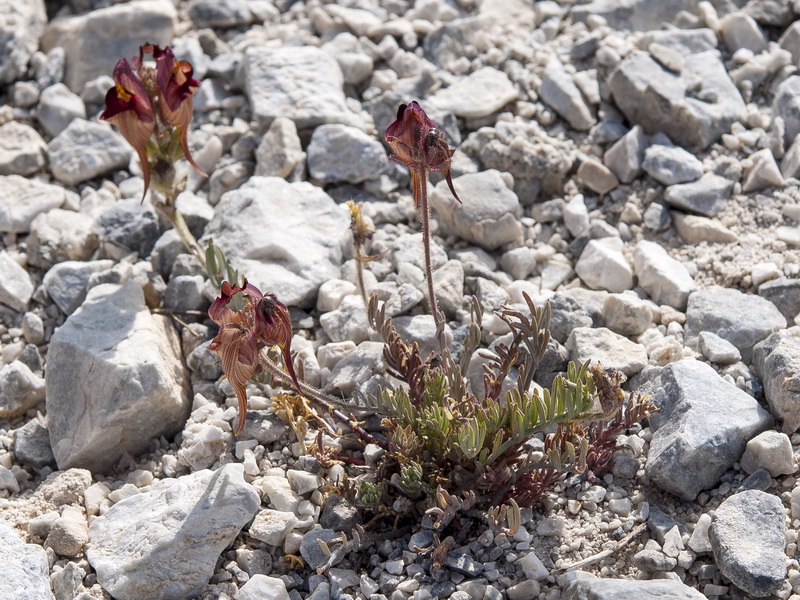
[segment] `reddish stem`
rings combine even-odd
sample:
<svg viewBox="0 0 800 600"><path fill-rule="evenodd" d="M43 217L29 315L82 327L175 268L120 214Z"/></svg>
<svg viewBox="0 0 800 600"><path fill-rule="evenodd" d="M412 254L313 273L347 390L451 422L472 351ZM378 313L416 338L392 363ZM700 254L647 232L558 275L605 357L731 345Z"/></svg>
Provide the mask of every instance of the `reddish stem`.
<svg viewBox="0 0 800 600"><path fill-rule="evenodd" d="M419 216L422 228L426 280L428 289L428 302L437 330L443 327L433 286L433 273L430 242L430 220L431 214L427 191L428 183L428 176L426 168L419 168L412 172L412 180L415 203L420 209Z"/></svg>

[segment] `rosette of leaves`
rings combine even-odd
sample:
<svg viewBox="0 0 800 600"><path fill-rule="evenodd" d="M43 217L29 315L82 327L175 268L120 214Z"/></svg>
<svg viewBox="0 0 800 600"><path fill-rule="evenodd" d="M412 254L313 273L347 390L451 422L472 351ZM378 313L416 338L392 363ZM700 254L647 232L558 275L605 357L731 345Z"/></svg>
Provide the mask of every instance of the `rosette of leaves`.
<svg viewBox="0 0 800 600"><path fill-rule="evenodd" d="M368 398L367 402L376 408L388 439L387 450L378 466L378 481L384 481L385 504L390 505L393 497L404 496L413 500L427 498L427 505L440 514L437 523L444 524L452 517L453 507L469 507L482 503L494 506L510 503L524 507L534 505L554 484L568 474L598 472L607 467L612 456L616 435L656 409L646 398L632 396L627 404L620 386L625 377L618 371L569 363L566 373L557 376L548 390L532 385L535 372L544 356L549 340L550 305L538 309L526 295L527 313L504 307L497 314L512 329L511 341L484 352L483 392L478 395L468 390L465 375L470 358L480 343L481 305L473 298L473 319L458 361L443 342L443 330L439 329L441 351L423 358L416 342L403 341L373 297L368 310L371 324L385 339L384 355L389 373L403 383ZM544 433L544 451L532 452L528 444L532 437ZM503 384L515 368L518 373L514 387L504 392ZM375 495L376 486L370 483L370 494Z"/></svg>

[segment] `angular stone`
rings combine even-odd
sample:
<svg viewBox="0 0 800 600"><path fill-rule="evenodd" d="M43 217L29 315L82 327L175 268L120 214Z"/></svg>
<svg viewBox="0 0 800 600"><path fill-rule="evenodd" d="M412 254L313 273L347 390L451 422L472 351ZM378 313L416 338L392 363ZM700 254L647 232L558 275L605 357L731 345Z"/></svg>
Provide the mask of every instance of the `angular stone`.
<svg viewBox="0 0 800 600"><path fill-rule="evenodd" d="M693 151L701 150L717 140L739 116L744 107L744 102L738 90L729 77L716 50L687 55L684 69L680 77L665 70L646 53L636 52L624 60L610 76L609 85L617 105L631 123L641 124L647 133L664 132L679 145Z"/></svg>
<svg viewBox="0 0 800 600"><path fill-rule="evenodd" d="M722 379L708 364L689 359L671 363L662 369L652 387L652 400L661 410L652 415L650 423L654 432L646 465L647 476L661 488L689 502L693 501L700 491L716 486L721 476L739 460L749 439L769 426L771 418L750 395Z"/></svg>
<svg viewBox="0 0 800 600"><path fill-rule="evenodd" d="M741 360L741 354L735 346L726 340L709 331L702 331L699 335L699 341L698 346L703 355L711 362L720 365L724 365L733 364Z"/></svg>
<svg viewBox="0 0 800 600"><path fill-rule="evenodd" d="M235 600L261 600L267 598L271 600L290 600L291 597L286 589L286 584L283 579L258 573L251 576L245 584L241 586L235 596Z"/></svg>
<svg viewBox="0 0 800 600"><path fill-rule="evenodd" d="M373 58L365 51L365 47L357 37L349 32L340 32L331 41L320 46L323 50L331 54L337 61L342 71L345 83L352 85L358 85L365 81L372 73L374 65ZM373 16L366 11L358 11ZM333 7L341 8L337 5L328 5Z"/></svg>
<svg viewBox="0 0 800 600"><path fill-rule="evenodd" d="M139 283L134 280L123 286L104 284L91 289L84 304L53 334L47 356L47 407L51 444L60 469L79 466L101 473L113 467L125 452L135 455L147 448L150 440L162 435L169 437L183 426L190 407L187 378L176 333L166 317L151 314L144 301L144 296Z"/></svg>
<svg viewBox="0 0 800 600"><path fill-rule="evenodd" d="M792 434L800 428L800 328L794 327L787 330L775 332L762 342L755 346L753 359L756 373L762 381L766 398L772 415L782 421L782 431Z"/></svg>
<svg viewBox="0 0 800 600"><path fill-rule="evenodd" d="M800 76L796 75L792 75L783 80L778 86L774 96L772 108L775 116L781 117L784 122L784 139L786 144L791 144L800 132Z"/></svg>
<svg viewBox="0 0 800 600"><path fill-rule="evenodd" d="M629 183L641 173L643 161L647 147L647 137L640 125L636 125L612 145L605 153L603 157L603 162L616 176L622 183Z"/></svg>
<svg viewBox="0 0 800 600"><path fill-rule="evenodd" d="M64 189L57 185L46 184L17 175L0 176L0 232L24 233L29 231L31 223L38 214L62 206L66 199L66 193Z"/></svg>
<svg viewBox="0 0 800 600"><path fill-rule="evenodd" d="M263 509L257 513L249 528L248 532L250 536L269 545L278 546L282 545L285 537L295 526L298 522L298 519L293 512L285 512L268 509Z"/></svg>
<svg viewBox="0 0 800 600"><path fill-rule="evenodd" d="M138 57L140 45L145 41L162 46L168 45L172 40L177 14L174 5L156 0L135 0L131 2L101 8L84 14L52 20L41 38L42 51L47 52L56 47L62 47L66 52L66 71L64 81L73 92L80 93L86 83L102 75L111 74L117 61L121 58Z"/></svg>
<svg viewBox="0 0 800 600"><path fill-rule="evenodd" d="M50 444L48 429L36 419L32 419L20 427L13 431L14 441L13 451L17 460L38 469L48 465L54 465L55 461Z"/></svg>
<svg viewBox="0 0 800 600"><path fill-rule="evenodd" d="M649 0L625 0L621 2L617 0L593 0L588 3L574 6L570 12L575 22L586 22L590 16L597 15L605 19L611 28L633 31L661 29L665 22L669 23L673 22L677 14L682 11L687 11L693 14L697 13L697 3L693 0L667 0L656 2Z"/></svg>
<svg viewBox="0 0 800 600"><path fill-rule="evenodd" d="M0 27L0 47L4 48L0 56L0 84L10 84L25 77L28 68L30 59L38 49L40 39L48 19L44 0L31 0L27 2L17 2L13 0L1 0L0 5L0 14L5 15Z"/></svg>
<svg viewBox="0 0 800 600"><path fill-rule="evenodd" d="M18 312L24 312L27 308L34 291L34 285L29 273L4 250L0 254L0 302Z"/></svg>
<svg viewBox="0 0 800 600"><path fill-rule="evenodd" d="M497 112L507 104L518 98L518 92L505 73L492 67L482 67L468 76L437 92L428 98L425 103L433 109L443 112L449 112L466 119L487 117Z"/></svg>
<svg viewBox="0 0 800 600"><path fill-rule="evenodd" d="M74 185L116 169L129 166L132 149L121 135L112 129L110 124L76 119L48 144L48 154L52 175L66 185Z"/></svg>
<svg viewBox="0 0 800 600"><path fill-rule="evenodd" d="M45 397L45 390L44 379L32 372L28 366L18 360L4 365L0 369L0 417L5 418L19 416L38 405Z"/></svg>
<svg viewBox="0 0 800 600"><path fill-rule="evenodd" d="M647 330L652 321L652 313L648 305L635 294L610 294L606 299L603 306L603 314L607 327L616 333L627 336L637 336Z"/></svg>
<svg viewBox="0 0 800 600"><path fill-rule="evenodd" d="M31 224L31 230L28 239L28 260L29 264L48 270L53 264L65 261L85 261L89 260L99 244L98 234L94 229L95 220L87 215L77 212L58 209L54 209L48 212L38 215Z"/></svg>
<svg viewBox="0 0 800 600"><path fill-rule="evenodd" d="M633 277L632 270L622 253L623 242L618 236L588 241L575 267L576 272L588 287L595 290L603 289L612 292L622 292L631 288L633 284Z"/></svg>
<svg viewBox="0 0 800 600"><path fill-rule="evenodd" d="M763 31L752 17L740 11L735 11L726 15L720 19L720 27L723 40L729 51L732 53L742 48L750 49L755 55L767 49L767 41Z"/></svg>
<svg viewBox="0 0 800 600"><path fill-rule="evenodd" d="M786 327L786 320L772 303L758 296L744 293L734 289L715 287L691 293L686 312L685 338L688 343L697 338L701 331L710 331L727 340L739 349L745 362L749 363L752 359L754 346L775 331Z"/></svg>
<svg viewBox="0 0 800 600"><path fill-rule="evenodd" d="M585 327L580 327L572 330L565 344L570 353L570 359L580 364L588 360L600 363L605 368L612 368L620 370L629 377L637 373L646 367L648 363L647 354L645 347L615 333L604 327L595 328Z"/></svg>
<svg viewBox="0 0 800 600"><path fill-rule="evenodd" d="M42 169L47 164L47 146L36 130L27 125L13 120L0 127L0 175L31 175Z"/></svg>
<svg viewBox="0 0 800 600"><path fill-rule="evenodd" d="M254 517L260 503L258 494L243 478L242 464L228 464L214 471L203 470L175 479L165 479L155 484L151 491L134 495L118 502L106 513L94 520L89 530L90 545L87 555L103 588L119 600L156 600L189 598L201 593L214 572L219 555L236 537L244 525Z"/></svg>
<svg viewBox="0 0 800 600"><path fill-rule="evenodd" d="M761 433L748 441L745 451L740 462L743 470L750 475L761 469L766 470L773 478L782 475L792 475L796 469L794 462L792 446L789 436L785 433L770 430Z"/></svg>
<svg viewBox="0 0 800 600"><path fill-rule="evenodd" d="M541 100L550 107L569 123L571 127L579 131L587 131L595 124L596 120L571 75L567 73L560 61L555 59L548 62L542 77L542 81L538 91Z"/></svg>
<svg viewBox="0 0 800 600"><path fill-rule="evenodd" d="M307 147L309 175L322 184L344 181L351 183L360 183L366 180L378 178L388 165L388 159L383 145L378 141L357 128L338 124L325 124L316 128Z"/></svg>
<svg viewBox="0 0 800 600"><path fill-rule="evenodd" d="M270 176L286 178L292 173L305 156L301 144L294 121L284 117L278 117L272 122L256 150L256 159L255 176Z"/></svg>
<svg viewBox="0 0 800 600"><path fill-rule="evenodd" d="M75 119L86 119L86 108L82 99L76 94L72 92L64 84L56 83L42 91L37 109L37 117L42 128L50 137L54 137L61 133Z"/></svg>
<svg viewBox="0 0 800 600"><path fill-rule="evenodd" d="M596 579L592 576L588 578L575 579L567 588L561 596L562 600L621 600L625 598L635 598L639 600L663 600L667 598L671 600L707 600L705 595L691 587L673 579L632 580L620 579Z"/></svg>
<svg viewBox="0 0 800 600"><path fill-rule="evenodd" d="M345 246L350 244L349 217L346 207L340 207L321 189L306 182L290 184L282 178L252 177L240 188L225 194L215 209L215 215L206 228L204 237L200 242L202 247L212 238L240 272L248 274L248 280L265 292L270 291L276 294L280 301L290 306L311 307L315 304L317 290L323 282L340 276L340 267ZM264 231L270 231L270 236L264 236Z"/></svg>
<svg viewBox="0 0 800 600"><path fill-rule="evenodd" d="M690 294L696 287L691 276L683 265L675 259L671 257L663 247L654 242L643 240L636 244L634 252L634 265L639 284L648 294L653 301L660 305L665 304L682 311L685 307Z"/></svg>
<svg viewBox="0 0 800 600"><path fill-rule="evenodd" d="M462 202L460 205L452 195L445 181L439 182L434 189L431 198L431 204L437 214L457 235L487 250L494 250L508 243L522 240L522 228L520 223L521 207L517 195L507 187L499 171L492 169L480 173L468 174L455 178L453 184Z"/></svg>
<svg viewBox="0 0 800 600"><path fill-rule="evenodd" d="M598 161L593 159L588 159L583 161L578 169L577 176L579 181L591 190L602 196L618 186L619 182L613 172L604 165Z"/></svg>
<svg viewBox="0 0 800 600"><path fill-rule="evenodd" d="M672 211L671 214L673 222L678 233L686 242L693 244L697 244L701 242L716 243L728 243L736 241L738 237L735 233L723 225L719 220L695 215L688 215L678 211Z"/></svg>
<svg viewBox="0 0 800 600"><path fill-rule="evenodd" d="M707 173L699 179L690 183L672 185L667 188L664 194L664 199L670 206L709 217L714 217L724 208L731 194L733 186L733 181L721 176L711 173Z"/></svg>
<svg viewBox="0 0 800 600"><path fill-rule="evenodd" d="M189 3L188 14L194 25L199 28L210 27L228 28L243 25L247 25L253 21L253 15L246 0L193 0Z"/></svg>
<svg viewBox="0 0 800 600"><path fill-rule="evenodd" d="M783 277L764 282L758 288L758 294L772 302L790 323L800 314L800 280L796 279L790 279Z"/></svg>
<svg viewBox="0 0 800 600"><path fill-rule="evenodd" d="M785 183L784 179L773 154L767 147L750 155L749 160L753 163L743 182L742 191L746 193L755 191L759 191L772 186L779 187L783 187Z"/></svg>
<svg viewBox="0 0 800 600"><path fill-rule="evenodd" d="M335 58L318 48L309 46L274 48L263 46L250 46L245 53L244 69L245 87L254 117L262 123L269 123L278 116L292 119L300 130L325 123L341 123L357 126L361 125L360 120L347 107L343 89L344 79L340 68Z"/></svg>
<svg viewBox="0 0 800 600"><path fill-rule="evenodd" d="M786 530L783 504L777 496L757 490L749 490L735 494L724 501L715 512L709 532L716 563L722 574L746 593L756 597L765 597L776 593L785 582L787 573L785 552Z"/></svg>
<svg viewBox="0 0 800 600"><path fill-rule="evenodd" d="M703 173L703 165L694 155L677 146L667 146L658 144L647 147L642 167L649 175L666 186L694 181L700 178Z"/></svg>
<svg viewBox="0 0 800 600"><path fill-rule="evenodd" d="M359 384L366 381L375 374L384 373L385 367L383 353L383 344L378 342L364 341L358 345L355 351L342 358L332 369L327 385L328 389L337 391L346 396L350 396ZM364 310L362 302L360 310Z"/></svg>
<svg viewBox="0 0 800 600"><path fill-rule="evenodd" d="M0 519L0 561L3 565L3 576L0 580L0 596L5 600L54 600L49 577L50 569L47 554L41 546L34 544L26 544L12 527L4 521Z"/></svg>
<svg viewBox="0 0 800 600"><path fill-rule="evenodd" d="M115 264L110 260L97 260L95 261L67 261L56 264L45 273L42 283L48 294L55 304L67 315L72 314L84 300L88 283L92 275L110 269Z"/></svg>

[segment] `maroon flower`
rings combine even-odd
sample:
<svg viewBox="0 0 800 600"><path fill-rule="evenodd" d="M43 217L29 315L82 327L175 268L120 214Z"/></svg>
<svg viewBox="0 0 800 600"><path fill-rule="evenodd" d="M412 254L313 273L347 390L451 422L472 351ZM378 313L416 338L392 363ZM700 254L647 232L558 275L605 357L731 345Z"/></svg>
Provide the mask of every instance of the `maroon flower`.
<svg viewBox="0 0 800 600"><path fill-rule="evenodd" d="M419 184L418 178L426 176L427 171L436 171L444 173L448 185L456 200L460 201L454 188L450 172L451 159L454 149L449 146L444 133L426 114L415 100L407 105L403 104L399 107L396 120L385 131L385 139L395 153L389 159L408 168L412 175L412 185L415 190Z"/></svg>
<svg viewBox="0 0 800 600"><path fill-rule="evenodd" d="M260 290L245 279L243 287L232 285L226 281L221 285L221 294L211 305L207 314L221 327L208 349L220 355L224 372L236 391L239 407L239 423L235 433L240 433L245 423L247 399L245 388L246 382L261 371L259 352L262 347L280 346L287 370L299 392L301 387L294 371L291 356L291 343L292 331L288 309L271 293L264 295ZM233 299L240 291L246 302L242 310L236 310L230 305Z"/></svg>

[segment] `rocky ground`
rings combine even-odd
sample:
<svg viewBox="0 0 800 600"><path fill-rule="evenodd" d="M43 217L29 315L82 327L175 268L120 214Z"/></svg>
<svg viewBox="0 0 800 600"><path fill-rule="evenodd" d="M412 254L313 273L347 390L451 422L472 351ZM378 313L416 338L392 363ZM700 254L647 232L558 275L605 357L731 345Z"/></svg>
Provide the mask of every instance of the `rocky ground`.
<svg viewBox="0 0 800 600"><path fill-rule="evenodd" d="M800 441L800 3L787 0L595 0L589 3L515 0L370 0L327 3L320 0L65 0L0 1L0 234L0 597L32 599L425 599L746 598L800 598L798 456ZM381 348L356 289L346 200L362 201L375 227L367 282L404 334L431 348L435 329L424 308L421 238L406 171L388 160L382 134L401 103L417 99L459 149L453 157L454 183L464 204L455 205L442 181L433 189L435 283L456 341L469 319L469 296L476 295L487 310L482 335L487 347L508 332L491 311L528 293L538 303L551 302L553 344L539 382L546 384L572 360L598 360L627 374L629 388L649 393L661 409L644 426L623 436L611 473L600 479L564 481L539 508L523 510L523 525L513 538L481 520L466 520L442 566L431 564L431 530L420 529L341 543L360 516L329 492L347 469L307 456L267 385L251 384L247 427L235 437L236 399L207 343L217 330L204 314L216 292L147 199L136 155L116 131L97 119L116 59L134 56L143 42L172 45L200 79L190 140L194 156L209 178L190 172L179 205L196 237L222 246L242 273L291 307L296 355L306 381L346 397L386 379ZM374 463L377 449L325 437L338 452ZM569 567L607 549L607 554L571 571Z"/></svg>

